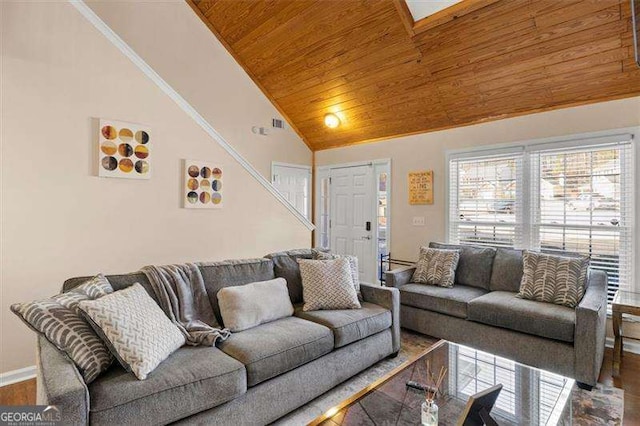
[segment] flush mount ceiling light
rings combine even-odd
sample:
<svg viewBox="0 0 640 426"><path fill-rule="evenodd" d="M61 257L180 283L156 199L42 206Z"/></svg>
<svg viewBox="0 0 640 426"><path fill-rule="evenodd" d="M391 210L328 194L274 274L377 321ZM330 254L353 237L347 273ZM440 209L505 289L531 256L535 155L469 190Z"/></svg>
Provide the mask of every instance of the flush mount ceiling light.
<svg viewBox="0 0 640 426"><path fill-rule="evenodd" d="M330 113L329 113L324 116L324 122L327 127L332 128L337 128L341 123L341 122L337 115Z"/></svg>

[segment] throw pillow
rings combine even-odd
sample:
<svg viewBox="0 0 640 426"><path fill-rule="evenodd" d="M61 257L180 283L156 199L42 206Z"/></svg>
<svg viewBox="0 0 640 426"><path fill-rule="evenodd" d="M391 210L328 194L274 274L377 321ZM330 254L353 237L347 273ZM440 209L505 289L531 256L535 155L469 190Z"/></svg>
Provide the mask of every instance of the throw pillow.
<svg viewBox="0 0 640 426"><path fill-rule="evenodd" d="M356 256L348 255L341 255L330 253L320 251L316 249L312 249L313 255L313 259L318 260L332 260L340 258L344 258L348 260L350 268L351 274L355 289L358 295L359 299L361 299L360 292L359 270L358 259Z"/></svg>
<svg viewBox="0 0 640 426"><path fill-rule="evenodd" d="M79 303L79 308L108 346L116 358L126 370L133 373L138 379L143 380L166 358L185 343L185 338L177 326L173 324L147 292L138 282L129 287L96 300L88 300Z"/></svg>
<svg viewBox="0 0 640 426"><path fill-rule="evenodd" d="M584 295L590 258L584 257L570 257L544 254L525 250L523 255L524 271L518 295L521 298L557 304L573 308L578 304Z"/></svg>
<svg viewBox="0 0 640 426"><path fill-rule="evenodd" d="M457 265L460 257L459 250L437 249L426 247L421 247L420 252L419 259L416 265L416 269L412 278L413 282L440 286L445 287L453 287Z"/></svg>
<svg viewBox="0 0 640 426"><path fill-rule="evenodd" d="M349 261L343 258L332 260L314 260L298 259L302 279L303 295L304 302L303 311L330 309L352 309L361 308L353 283Z"/></svg>
<svg viewBox="0 0 640 426"><path fill-rule="evenodd" d="M234 333L282 318L292 316L294 311L289 295L286 281L282 277L271 280L251 283L245 285L223 288L217 293L217 297L224 326Z"/></svg>
<svg viewBox="0 0 640 426"><path fill-rule="evenodd" d="M17 315L32 329L43 336L73 361L87 384L91 382L111 365L113 358L109 350L87 322L80 314L78 310L78 305L81 301L98 299L113 292L113 288L103 275L99 274L82 284L67 292L45 299L32 302L11 305L10 309Z"/></svg>

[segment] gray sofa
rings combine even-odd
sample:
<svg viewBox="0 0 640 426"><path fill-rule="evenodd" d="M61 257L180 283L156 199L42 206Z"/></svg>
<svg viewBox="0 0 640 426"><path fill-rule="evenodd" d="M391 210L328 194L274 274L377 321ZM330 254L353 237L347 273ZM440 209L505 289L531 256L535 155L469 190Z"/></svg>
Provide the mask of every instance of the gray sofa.
<svg viewBox="0 0 640 426"><path fill-rule="evenodd" d="M518 250L485 247L461 246L431 243L430 247L461 249L460 258L456 273L456 281L452 289L413 283L411 280L415 267L404 267L386 273L386 286L399 288L401 304L400 314L402 327L432 336L449 340L512 359L521 363L558 373L576 379L581 387L590 389L597 381L604 354L607 301L607 276L605 272L590 269L586 292L582 300L575 309L557 305L516 298L523 272L522 252Z"/></svg>
<svg viewBox="0 0 640 426"><path fill-rule="evenodd" d="M38 339L38 403L56 405L60 408L64 424L165 424L169 423L243 425L268 424L317 397L354 375L386 357L396 355L400 348L399 307L399 290L362 284L362 310L301 312L302 293L297 258L311 258L311 250L293 250L269 255L261 259L237 260L199 264L216 318L222 323L216 295L221 288L281 277L287 279L291 300L297 308L294 316L278 320L236 333L216 347L197 347L183 346L166 360L144 381L139 381L115 362L110 369L87 386L73 363L44 338ZM116 290L139 282L153 295L145 275L141 273L107 276ZM67 279L62 290L67 291L83 282L86 277Z"/></svg>

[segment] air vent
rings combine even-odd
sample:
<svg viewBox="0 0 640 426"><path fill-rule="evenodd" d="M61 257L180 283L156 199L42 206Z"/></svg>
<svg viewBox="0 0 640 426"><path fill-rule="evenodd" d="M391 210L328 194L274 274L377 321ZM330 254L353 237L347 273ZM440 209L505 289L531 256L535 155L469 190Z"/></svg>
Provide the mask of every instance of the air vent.
<svg viewBox="0 0 640 426"><path fill-rule="evenodd" d="M272 120L272 124L273 128L284 129L285 125L284 126L284 121L280 119L275 118L273 119Z"/></svg>

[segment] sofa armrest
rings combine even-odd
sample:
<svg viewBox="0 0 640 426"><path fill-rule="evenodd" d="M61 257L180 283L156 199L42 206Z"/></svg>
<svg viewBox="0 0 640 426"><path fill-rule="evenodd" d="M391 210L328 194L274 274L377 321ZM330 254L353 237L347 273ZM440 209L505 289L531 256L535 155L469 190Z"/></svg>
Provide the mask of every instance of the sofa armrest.
<svg viewBox="0 0 640 426"><path fill-rule="evenodd" d="M391 270L386 272L385 277L385 285L388 287L394 287L398 288L402 285L409 283L415 271L416 267L414 266L406 266Z"/></svg>
<svg viewBox="0 0 640 426"><path fill-rule="evenodd" d="M575 368L576 380L592 386L597 382L604 355L606 332L607 298L607 285L608 281L606 272L597 270L590 270L587 287L584 297L576 308L576 320L574 341L575 359Z"/></svg>
<svg viewBox="0 0 640 426"><path fill-rule="evenodd" d="M399 290L395 288L391 288L361 283L360 286L361 293L364 301L376 304L390 310L392 317L392 335L393 351L397 353L400 349L400 297Z"/></svg>
<svg viewBox="0 0 640 426"><path fill-rule="evenodd" d="M37 403L44 405L56 405L60 411L62 423L70 425L87 425L89 421L89 394L87 386L75 365L66 355L61 352L51 343L42 336L38 336L37 347Z"/></svg>

